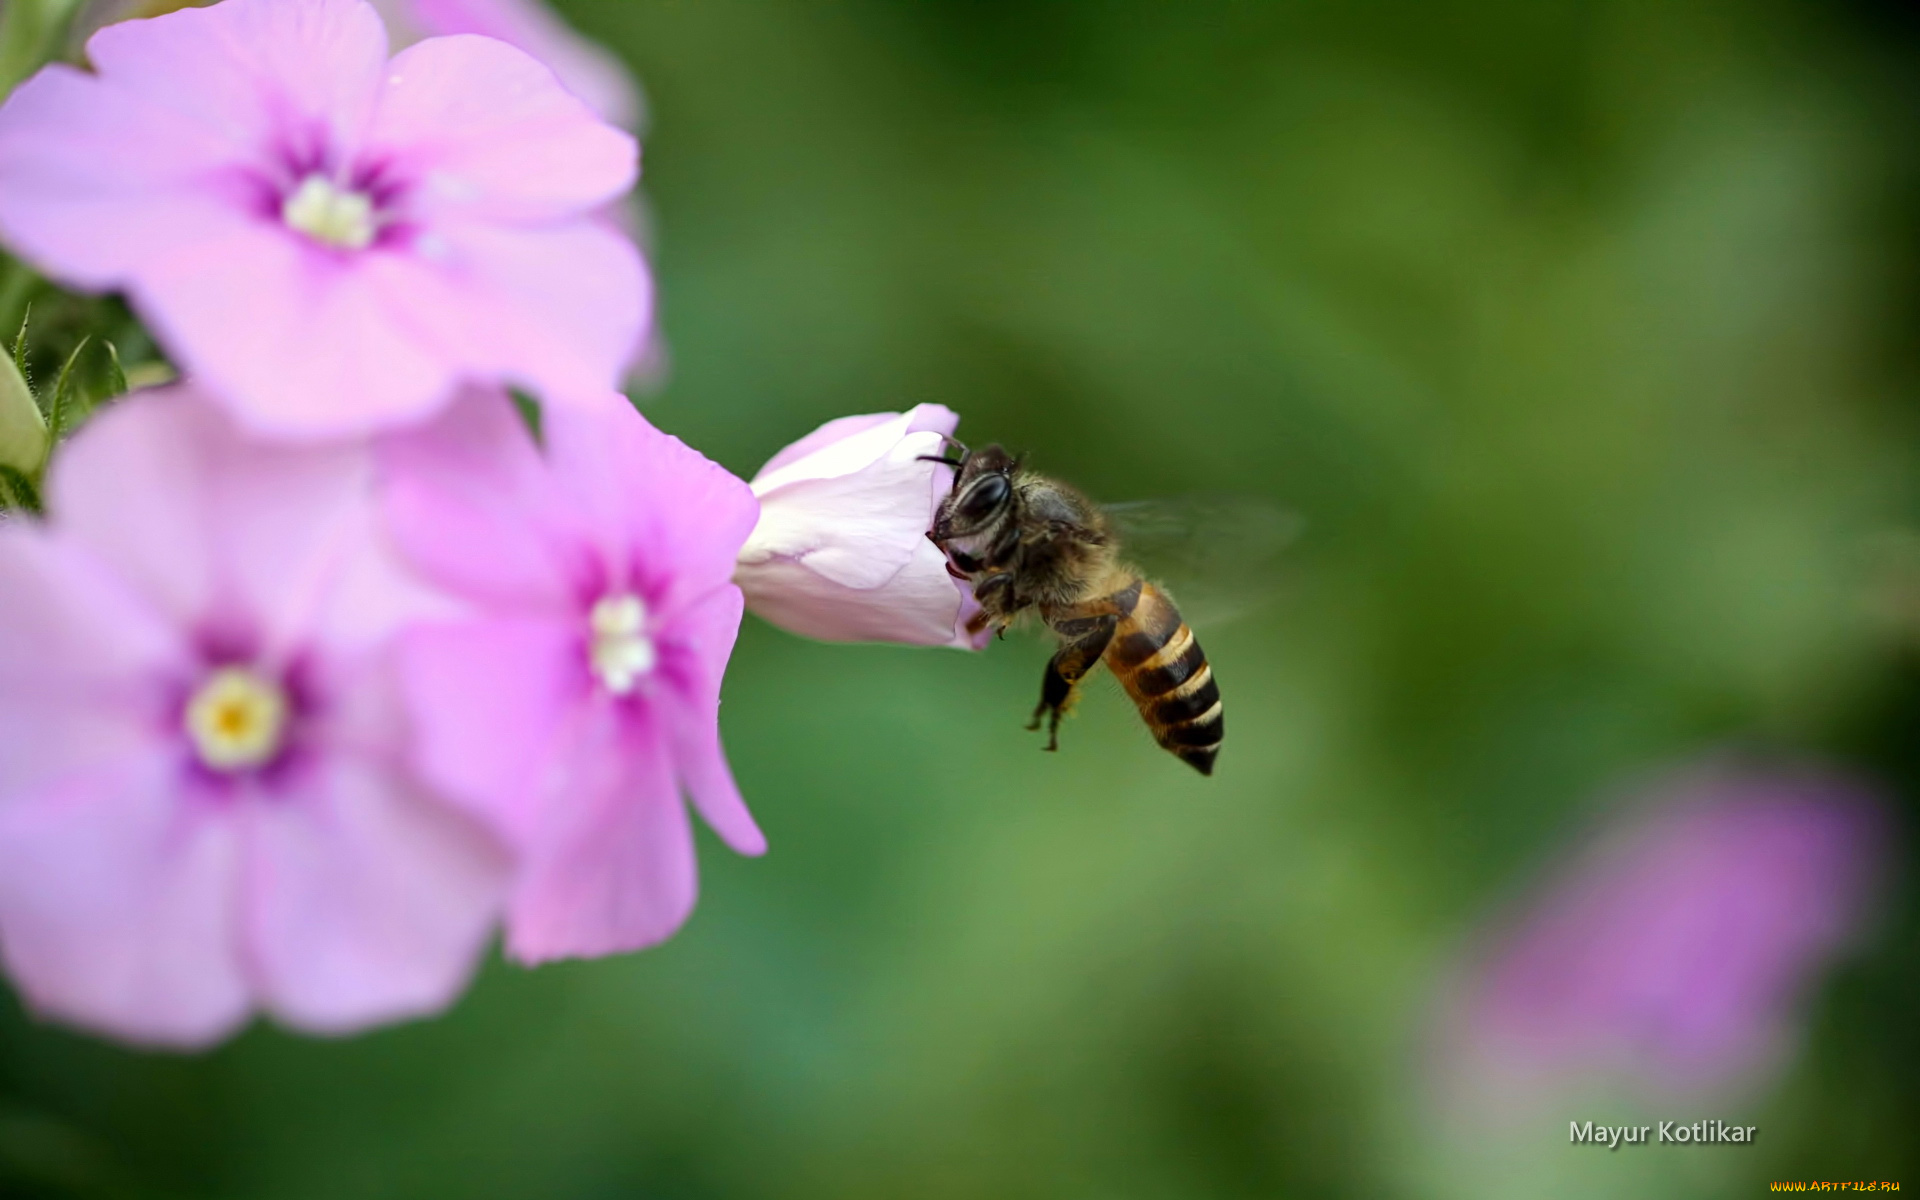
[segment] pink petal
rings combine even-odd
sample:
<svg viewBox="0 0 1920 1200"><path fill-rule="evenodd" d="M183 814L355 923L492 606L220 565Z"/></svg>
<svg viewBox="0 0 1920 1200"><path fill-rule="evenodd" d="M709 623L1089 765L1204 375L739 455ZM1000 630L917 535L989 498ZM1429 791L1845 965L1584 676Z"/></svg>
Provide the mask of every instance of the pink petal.
<svg viewBox="0 0 1920 1200"><path fill-rule="evenodd" d="M754 491L763 498L788 485L813 480L828 480L850 476L890 459L912 462L921 454L943 455L946 438L958 425L958 416L941 405L922 404L902 414L874 414L834 420L774 457L753 480ZM930 475L938 468L933 464L921 464L919 469ZM911 453L903 451L902 442L912 445ZM930 433L942 436L930 438L912 436Z"/></svg>
<svg viewBox="0 0 1920 1200"><path fill-rule="evenodd" d="M901 433L881 458L851 473L809 478L796 477L777 486L755 485L761 500L761 517L739 558L745 566L779 557L799 560L811 571L847 588L870 589L885 585L923 551L935 504L936 472L946 474L950 469L919 460L920 455L940 453L940 439L933 432ZM784 475L809 470L809 461L785 467ZM813 462L830 456L822 453Z"/></svg>
<svg viewBox="0 0 1920 1200"><path fill-rule="evenodd" d="M450 400L460 365L420 335L407 314L394 311L394 298L379 285L381 263L402 257L396 252L375 249L350 259L325 251L277 226L237 223L220 241L187 247L159 262L145 265L131 286L137 307L192 375L253 430L285 439L341 436L404 426L426 417Z"/></svg>
<svg viewBox="0 0 1920 1200"><path fill-rule="evenodd" d="M0 227L10 245L55 276L77 286L101 289L124 283L133 265L217 239L238 218L230 197L208 183L231 149L206 131L120 87L56 63L19 87L0 111Z"/></svg>
<svg viewBox="0 0 1920 1200"><path fill-rule="evenodd" d="M632 181L635 153L630 137L597 121L535 61L503 44L469 36L420 46L401 56L378 118L382 143L366 152L419 185L393 237L362 253L337 253L291 231L261 209L260 181L280 175L294 151L342 166L361 150L385 76L382 26L362 0L227 0L219 6L108 27L93 38L100 78L58 68L32 83L0 115L0 228L48 271L82 286L122 288L181 365L258 432L288 439L356 435L412 424L434 413L464 378L519 383L545 393L611 389L645 340L651 313L651 284L636 248L599 211Z"/></svg>
<svg viewBox="0 0 1920 1200"><path fill-rule="evenodd" d="M333 146L347 150L357 146L370 118L387 60L386 32L376 13L361 0L227 0L210 8L185 8L148 20L122 22L99 30L87 43L87 56L103 77L198 124L242 152L254 152L276 135L322 129Z"/></svg>
<svg viewBox="0 0 1920 1200"><path fill-rule="evenodd" d="M589 108L562 87L551 70L519 49L486 37L458 36L429 39L394 58L371 137L377 152L388 152L420 178L418 200L430 221L453 217L536 222L580 214L601 206L630 189L637 174L637 147L632 137L598 120Z"/></svg>
<svg viewBox="0 0 1920 1200"><path fill-rule="evenodd" d="M352 643L376 640L403 619L427 607L424 599L407 593L387 562L373 523L371 459L361 446L293 447L252 443L189 385L138 394L91 421L58 458L50 489L51 507L63 531L100 554L124 580L174 620L188 626L225 616L242 619L273 647L320 628Z"/></svg>
<svg viewBox="0 0 1920 1200"><path fill-rule="evenodd" d="M569 757L575 776L570 805L551 811L551 830L527 864L509 910L507 951L519 961L531 964L566 957L593 957L637 949L660 942L676 931L691 912L697 892L695 856L690 823L663 746L645 732L616 728L605 711L600 722L583 731L578 750Z"/></svg>
<svg viewBox="0 0 1920 1200"><path fill-rule="evenodd" d="M616 57L571 30L538 0L385 0L382 7L396 11L403 23L424 35L479 34L516 46L551 67L570 91L612 123L633 129L640 116L640 100L630 75Z"/></svg>
<svg viewBox="0 0 1920 1200"><path fill-rule="evenodd" d="M729 581L736 553L757 519L758 505L745 483L673 437L655 429L629 405L620 402L587 409L553 408L545 425L548 453L559 487L589 522L607 561L630 576L625 582L649 591L650 602L664 620L671 621L680 606L700 600Z"/></svg>
<svg viewBox="0 0 1920 1200"><path fill-rule="evenodd" d="M757 486L769 477L776 477L787 468L807 458L818 454L839 443L848 442L857 435L877 428L895 426L904 414L892 413L875 413L842 417L829 421L801 439L783 448L766 463L752 481Z"/></svg>
<svg viewBox="0 0 1920 1200"><path fill-rule="evenodd" d="M90 77L63 66L51 67L19 89L0 116L0 223L10 241L52 274L85 287L123 286L155 259L187 257L189 268L217 257L208 247L235 224L258 222L244 176L273 166L277 147L322 142L343 155L357 144L371 111L386 62L384 34L376 16L357 0L230 0L214 8L187 10L103 28L89 41L88 53L100 74Z"/></svg>
<svg viewBox="0 0 1920 1200"><path fill-rule="evenodd" d="M387 517L394 535L411 562L431 579L466 596L514 611L559 611L576 603L568 585L571 569L556 538L559 519L552 515L548 469L526 427L503 392L475 388L427 428L387 438L378 449Z"/></svg>
<svg viewBox="0 0 1920 1200"><path fill-rule="evenodd" d="M182 661L183 648L176 631L133 595L91 555L38 525L0 524L0 597L4 597L4 620L0 620L0 692L81 693L161 670Z"/></svg>
<svg viewBox="0 0 1920 1200"><path fill-rule="evenodd" d="M422 775L517 843L534 836L543 804L576 802L574 797L551 794L555 752L568 715L586 701L589 690L578 633L557 622L503 618L416 629L404 636L399 655L405 691L415 727L415 753Z"/></svg>
<svg viewBox="0 0 1920 1200"><path fill-rule="evenodd" d="M0 527L0 687L0 797L39 789L111 762L145 754L160 742L171 701L164 682L187 656L181 639L88 554L31 526Z"/></svg>
<svg viewBox="0 0 1920 1200"><path fill-rule="evenodd" d="M247 855L245 943L263 1003L288 1025L311 1032L345 1033L373 1024L439 1011L463 989L484 949L505 890L506 862L498 847L473 824L434 801L390 768L336 756L323 764L310 788L243 809Z"/></svg>
<svg viewBox="0 0 1920 1200"><path fill-rule="evenodd" d="M364 255L364 266L386 318L409 330L411 338L467 377L521 384L549 399L605 392L616 387L644 337L652 317L651 281L637 249L626 236L595 217L538 228L517 228L451 221L427 231L407 254Z"/></svg>
<svg viewBox="0 0 1920 1200"><path fill-rule="evenodd" d="M151 755L41 793L11 797L0 810L0 944L9 974L34 1009L49 1016L125 1039L161 1045L202 1046L218 1041L244 1022L251 1007L236 942L237 842L227 821L181 794L177 764L164 756Z"/></svg>
<svg viewBox="0 0 1920 1200"><path fill-rule="evenodd" d="M862 589L846 586L812 569L808 558L767 557L742 563L735 576L757 616L791 632L826 641L849 642L870 641L977 649L990 634L967 636L962 626L970 610L957 583L946 571L946 557L922 536L907 565L878 587Z"/></svg>
<svg viewBox="0 0 1920 1200"><path fill-rule="evenodd" d="M704 820L738 854L763 855L768 844L749 811L735 781L721 745L718 726L721 681L737 635L745 601L737 587L727 587L684 612L674 625L672 636L686 695L671 712L670 723L673 752L679 776Z"/></svg>
<svg viewBox="0 0 1920 1200"><path fill-rule="evenodd" d="M180 390L167 389L135 395L96 418L57 455L48 481L48 506L63 533L97 553L134 592L173 622L186 625L208 613L221 581L207 527L208 516L201 475L218 434L218 421Z"/></svg>

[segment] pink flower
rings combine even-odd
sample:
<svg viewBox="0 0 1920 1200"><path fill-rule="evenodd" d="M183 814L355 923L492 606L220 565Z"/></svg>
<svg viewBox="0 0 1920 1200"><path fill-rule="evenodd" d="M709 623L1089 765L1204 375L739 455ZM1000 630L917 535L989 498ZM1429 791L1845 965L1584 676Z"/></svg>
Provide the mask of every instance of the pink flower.
<svg viewBox="0 0 1920 1200"><path fill-rule="evenodd" d="M365 0L231 0L102 28L87 44L97 75L54 64L23 85L0 110L0 230L15 249L64 282L85 289L124 289L182 367L253 429L287 437L357 433L421 420L446 403L460 379L507 381L558 397L603 390L616 382L648 325L650 286L636 248L597 213L635 179L634 140L598 119L530 56L492 39L465 36L426 40L388 61L382 22Z"/></svg>
<svg viewBox="0 0 1920 1200"><path fill-rule="evenodd" d="M552 409L543 423L544 457L501 394L476 392L427 430L397 437L384 450L392 525L420 570L477 610L472 618L408 634L402 655L406 688L419 722L420 763L426 776L485 816L524 857L508 920L508 951L523 962L614 953L659 942L683 924L695 900L695 855L683 789L723 840L742 854L760 854L766 847L723 757L718 730L719 687L742 614L742 597L728 576L758 509L747 485L646 422L618 395L595 408Z"/></svg>
<svg viewBox="0 0 1920 1200"><path fill-rule="evenodd" d="M975 609L966 585L948 573L946 557L926 537L936 505L951 487L951 468L921 458L940 454L959 417L940 405L922 404L904 414L886 413L847 417L832 421L779 452L751 482L762 514L741 553L735 576L755 614L796 634L831 641L884 641L978 649L991 634L967 635L963 625Z"/></svg>
<svg viewBox="0 0 1920 1200"><path fill-rule="evenodd" d="M1721 763L1664 780L1639 808L1558 870L1547 889L1525 901L1472 967L1454 1033L1455 1064L1467 1077L1513 1099L1581 1080L1621 1081L1664 1094L1705 1094L1762 1078L1785 1058L1796 1034L1795 1007L1810 983L1858 936L1882 866L1887 831L1879 802L1858 785L1816 770Z"/></svg>
<svg viewBox="0 0 1920 1200"><path fill-rule="evenodd" d="M519 48L549 66L568 89L608 121L630 129L638 126L642 113L641 97L632 77L617 57L575 32L539 0L371 0L384 17L396 45L406 45L430 35L477 34L494 38Z"/></svg>
<svg viewBox="0 0 1920 1200"><path fill-rule="evenodd" d="M0 958L32 1007L61 1020L140 1042L200 1046L227 1035L259 1009L298 1029L334 1033L440 1009L459 992L482 951L505 894L505 858L477 824L434 798L408 770L388 647L395 629L435 607L397 571L380 538L367 455L351 449L265 449L248 441L186 388L132 397L90 423L56 461L49 488L53 526L0 528Z"/></svg>

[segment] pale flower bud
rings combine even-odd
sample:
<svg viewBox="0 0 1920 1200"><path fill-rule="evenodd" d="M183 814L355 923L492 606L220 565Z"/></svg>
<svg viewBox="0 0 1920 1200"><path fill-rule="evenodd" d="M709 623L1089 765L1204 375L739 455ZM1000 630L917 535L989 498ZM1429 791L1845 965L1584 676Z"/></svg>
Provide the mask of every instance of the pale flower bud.
<svg viewBox="0 0 1920 1200"><path fill-rule="evenodd" d="M0 466L9 467L30 477L40 469L47 448L47 433L44 421L27 384L9 357L0 352Z"/></svg>
<svg viewBox="0 0 1920 1200"><path fill-rule="evenodd" d="M876 641L978 648L989 635L968 635L963 624L977 609L966 586L948 573L945 555L926 538L935 506L951 487L952 468L921 457L941 455L959 417L941 405L923 404L903 414L885 413L846 417L832 421L775 455L750 484L762 506L759 521L739 556L735 577L755 614L796 634L831 641Z"/></svg>

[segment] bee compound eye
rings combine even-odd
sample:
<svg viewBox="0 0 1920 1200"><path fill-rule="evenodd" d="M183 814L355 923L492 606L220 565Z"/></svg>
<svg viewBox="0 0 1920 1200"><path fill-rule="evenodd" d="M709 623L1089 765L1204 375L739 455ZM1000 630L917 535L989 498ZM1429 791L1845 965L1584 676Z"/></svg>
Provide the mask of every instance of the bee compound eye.
<svg viewBox="0 0 1920 1200"><path fill-rule="evenodd" d="M1010 486L1006 477L998 473L984 476L970 488L958 506L960 515L968 520L979 521L991 516L1004 504L1010 494Z"/></svg>

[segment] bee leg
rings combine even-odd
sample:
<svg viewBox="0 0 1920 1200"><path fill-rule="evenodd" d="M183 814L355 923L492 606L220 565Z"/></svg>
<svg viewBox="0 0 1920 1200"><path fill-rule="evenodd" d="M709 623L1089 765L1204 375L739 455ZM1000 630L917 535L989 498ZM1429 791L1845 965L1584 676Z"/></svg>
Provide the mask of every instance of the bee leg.
<svg viewBox="0 0 1920 1200"><path fill-rule="evenodd" d="M1098 616L1054 623L1055 631L1073 638L1050 659L1044 672L1042 697L1027 728L1031 731L1038 731L1043 717L1047 718L1049 737L1048 751L1057 751L1059 722L1074 700L1078 684L1101 659L1117 625L1117 617L1109 613Z"/></svg>
<svg viewBox="0 0 1920 1200"><path fill-rule="evenodd" d="M1049 718L1049 743L1046 748L1049 752L1057 751L1058 740L1057 731L1061 714L1070 704L1073 697L1074 684L1062 675L1059 668L1059 654L1048 663L1043 676L1043 695L1027 728L1031 731L1038 731L1043 717Z"/></svg>

